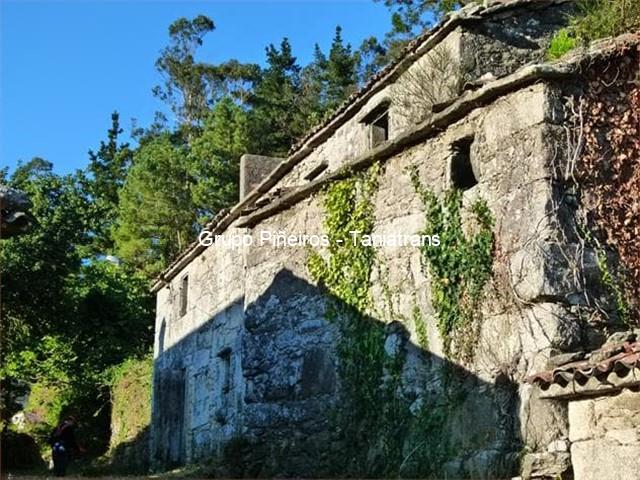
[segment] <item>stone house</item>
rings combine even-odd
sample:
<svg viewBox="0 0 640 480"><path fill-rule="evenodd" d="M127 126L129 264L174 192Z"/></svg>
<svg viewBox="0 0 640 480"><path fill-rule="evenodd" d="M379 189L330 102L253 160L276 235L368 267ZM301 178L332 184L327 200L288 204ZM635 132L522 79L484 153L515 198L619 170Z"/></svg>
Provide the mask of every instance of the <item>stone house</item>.
<svg viewBox="0 0 640 480"><path fill-rule="evenodd" d="M214 245L196 242L169 266L152 288L157 296L150 461L158 469L215 459L222 473L252 476L393 476L448 478L504 478L518 474L523 456L536 465L526 476L569 476L572 466L562 445L570 436L566 403L542 399L540 389L525 379L545 369L551 355L599 344L598 328L585 323L577 312L590 307L584 298L603 294L595 250L583 248L571 230L573 210L561 182L568 160L566 99L580 88L579 68L608 54L605 47L550 65L544 59L551 35L565 24L572 0L516 0L464 7L412 42L400 59L383 70L330 117L295 146L286 159L246 155L241 159L240 202L213 219L205 229L216 237ZM307 242L312 236L331 235L327 197L335 184L350 186L345 223L367 210L371 222L366 233L383 238L414 235L426 228L425 198L445 199L450 191L460 192L458 218L444 205L441 229L428 232L445 240L442 249L395 243L376 247L372 257L360 250L342 262L368 261L364 286L340 284L368 302L364 313L352 314L355 302L312 272L309 258L315 251L329 266L337 249ZM464 312L471 322L452 327L443 322L448 278L434 278L433 261L458 259L459 277L473 286L483 268L491 273L480 282L481 297ZM484 228L490 228L490 264L461 266L460 245L479 245L478 204L486 207ZM359 416L360 400L370 407L371 418ZM458 227L468 240L446 241ZM466 299L466 283L449 308ZM358 319L358 328L349 329L348 315ZM293 246L279 243L291 234ZM362 180L374 170L375 181Z"/></svg>

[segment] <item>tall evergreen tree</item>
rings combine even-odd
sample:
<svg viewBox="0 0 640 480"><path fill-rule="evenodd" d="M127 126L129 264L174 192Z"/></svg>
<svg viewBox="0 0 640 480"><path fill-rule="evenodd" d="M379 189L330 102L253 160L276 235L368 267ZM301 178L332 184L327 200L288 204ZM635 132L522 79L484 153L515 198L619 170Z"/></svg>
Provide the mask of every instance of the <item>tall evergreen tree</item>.
<svg viewBox="0 0 640 480"><path fill-rule="evenodd" d="M150 276L157 274L186 247L194 235L196 220L196 210L191 197L192 183L188 174L187 147L168 132L147 140L135 153L133 164L126 181L120 192L120 214L114 232L114 237L117 255L128 264Z"/></svg>
<svg viewBox="0 0 640 480"><path fill-rule="evenodd" d="M308 124L316 124L320 122L326 112L327 94L327 66L328 62L325 54L323 53L318 44L315 44L313 60L302 70L301 79L301 108L308 120Z"/></svg>
<svg viewBox="0 0 640 480"><path fill-rule="evenodd" d="M128 143L119 143L119 137L123 131L120 127L118 112L113 112L111 116L111 127L107 133L107 141L101 141L97 151L89 150L90 163L87 169L89 176L84 182L87 191L91 197L92 219L94 223L90 226L92 237L89 254L107 254L112 253L113 245L110 232L118 213L118 193L124 184L127 174L132 162L133 152Z"/></svg>
<svg viewBox="0 0 640 480"><path fill-rule="evenodd" d="M263 72L262 78L256 89L252 99L252 124L253 134L258 141L258 146L260 153L275 155L285 155L290 147L308 128L309 122L301 108L301 69L292 53L292 48L287 38L281 41L279 50L272 44L266 48L267 60L267 67Z"/></svg>
<svg viewBox="0 0 640 480"><path fill-rule="evenodd" d="M209 219L222 208L230 206L238 200L239 157L251 150L249 136L247 113L229 97L225 97L217 103L205 122L202 133L192 142L189 157L189 172L192 183L192 191L193 201L200 215L201 221L205 221Z"/></svg>
<svg viewBox="0 0 640 480"><path fill-rule="evenodd" d="M342 37L342 29L337 25L326 65L327 96L327 108L332 109L342 103L349 95L355 91L357 83L356 70L356 59L352 53L350 44L344 44Z"/></svg>
<svg viewBox="0 0 640 480"><path fill-rule="evenodd" d="M206 77L211 74L210 66L195 61L195 54L197 50L203 43L204 36L215 29L215 25L211 19L203 15L199 15L192 20L181 18L172 23L169 28L170 45L163 49L160 56L156 62L156 68L164 76L164 85L155 87L153 91L154 95L167 102L181 125L188 130L199 126L206 116L209 105L209 93L207 89Z"/></svg>

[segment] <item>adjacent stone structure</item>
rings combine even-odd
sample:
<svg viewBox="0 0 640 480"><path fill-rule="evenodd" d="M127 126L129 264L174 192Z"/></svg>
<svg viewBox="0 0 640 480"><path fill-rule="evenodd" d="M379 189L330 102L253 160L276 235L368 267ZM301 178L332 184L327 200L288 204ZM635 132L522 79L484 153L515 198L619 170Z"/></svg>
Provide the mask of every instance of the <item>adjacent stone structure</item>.
<svg viewBox="0 0 640 480"><path fill-rule="evenodd" d="M151 437L151 462L158 469L219 458L246 475L318 476L336 474L344 461L362 476L378 473L391 449L399 460L393 475L414 476L425 471L416 451L425 447L422 435L429 437L430 475L440 478L502 478L517 475L523 451L539 454L529 457L529 471L544 471L552 478L571 469L567 440L571 433L565 403L540 399L540 390L524 381L528 376L545 369L551 354L574 350L593 337L578 316L588 286L596 295L600 287L595 253L581 248L563 225L571 213L557 179L566 166L565 114L563 98L574 85L580 57L555 65L543 64L550 36L563 25L573 2L560 0L522 0L485 6L469 5L414 41L399 61L389 66L299 144L269 173L254 168L244 174L241 202L213 219L206 229L219 236L213 246L194 244L164 272L154 287L157 297L153 414ZM338 457L346 444L335 421L347 380L341 374L340 327L330 316L337 300L308 273L309 247L278 245L277 234L312 237L324 233L323 188L375 164L381 165L376 192L370 199L374 209L373 235L416 234L425 226L424 204L411 182L411 170L436 197L453 187L462 190L465 207L483 198L494 220L493 271L471 339L474 354L462 360L446 355L428 269L418 248L412 246L376 248L377 268L372 276L370 324L383 331L386 358L402 358L397 394L409 403L406 431L391 434L398 445L369 445L364 466ZM445 58L444 81L437 89L416 81ZM419 423L420 413L444 408L448 415ZM474 229L470 214L462 220L468 232ZM455 398L448 396L453 382L457 387ZM385 366L384 384L393 373ZM414 102L406 102L407 91L416 97Z"/></svg>
<svg viewBox="0 0 640 480"><path fill-rule="evenodd" d="M541 469L557 468L565 464L565 469L561 468L555 473L560 474L567 469L570 460L575 477L582 480L633 479L637 477L640 454L640 344L636 340L638 332L616 333L601 348L587 354L580 352L559 355L551 358L549 363L557 367L536 374L529 378L529 382L538 386L542 397L551 402L562 400L568 402L568 415L569 433L568 438L554 444L551 452L544 455L556 455L552 462L540 455L530 457L528 475L537 479L543 475Z"/></svg>

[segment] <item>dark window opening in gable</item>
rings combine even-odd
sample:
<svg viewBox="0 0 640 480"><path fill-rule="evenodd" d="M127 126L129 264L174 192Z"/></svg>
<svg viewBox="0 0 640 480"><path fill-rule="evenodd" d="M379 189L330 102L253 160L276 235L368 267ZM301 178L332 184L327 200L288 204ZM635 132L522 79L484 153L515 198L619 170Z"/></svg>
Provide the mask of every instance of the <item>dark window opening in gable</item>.
<svg viewBox="0 0 640 480"><path fill-rule="evenodd" d="M179 312L180 317L184 316L187 312L188 304L188 290L189 284L188 275L185 275L181 280L179 295L180 303L180 314Z"/></svg>
<svg viewBox="0 0 640 480"><path fill-rule="evenodd" d="M226 348L225 350L221 351L218 355L222 362L222 393L225 394L231 390L232 386L231 363L231 348Z"/></svg>
<svg viewBox="0 0 640 480"><path fill-rule="evenodd" d="M451 167L451 179L452 187L462 190L467 190L477 185L478 181L474 173L471 160L471 147L473 142L473 138L469 137L454 143L452 150Z"/></svg>
<svg viewBox="0 0 640 480"><path fill-rule="evenodd" d="M387 101L379 105L363 118L362 122L369 126L369 144L371 148L373 148L383 143L389 139L389 102Z"/></svg>

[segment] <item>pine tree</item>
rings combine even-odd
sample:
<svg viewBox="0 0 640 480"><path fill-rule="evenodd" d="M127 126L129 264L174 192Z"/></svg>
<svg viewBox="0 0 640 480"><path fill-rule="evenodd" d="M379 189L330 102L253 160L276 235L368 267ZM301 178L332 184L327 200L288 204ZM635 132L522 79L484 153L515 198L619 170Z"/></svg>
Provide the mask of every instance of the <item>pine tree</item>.
<svg viewBox="0 0 640 480"><path fill-rule="evenodd" d="M313 60L302 70L301 81L301 95L302 103L301 107L310 125L318 124L322 119L326 111L327 66L328 62L326 57L320 48L318 44L315 44Z"/></svg>
<svg viewBox="0 0 640 480"><path fill-rule="evenodd" d="M92 223L91 227L92 239L88 254L105 254L112 253L113 242L110 236L110 230L116 220L119 200L118 193L124 184L128 170L131 165L133 153L128 143L119 143L118 139L123 131L120 127L118 111L111 114L111 127L107 133L107 142L101 141L97 151L89 150L89 157L90 161L87 171L89 175L84 181L84 187L92 199L91 205L92 211Z"/></svg>
<svg viewBox="0 0 640 480"><path fill-rule="evenodd" d="M126 181L120 192L120 214L113 233L117 255L129 265L149 276L155 276L174 258L183 250L194 237L196 221L196 210L192 200L191 191L193 185L188 174L187 147L178 139L168 133L147 140L137 151Z"/></svg>
<svg viewBox="0 0 640 480"><path fill-rule="evenodd" d="M252 134L258 142L258 152L270 155L284 155L295 141L299 137L309 128L309 122L301 108L301 70L293 55L290 42L286 38L281 42L279 50L272 44L267 47L267 67L263 72L262 78L255 91L252 101Z"/></svg>
<svg viewBox="0 0 640 480"><path fill-rule="evenodd" d="M205 122L201 135L192 142L189 158L189 174L193 183L192 192L193 201L199 213L201 223L211 218L221 209L229 206L238 201L239 157L250 150L247 113L228 96L219 101Z"/></svg>
<svg viewBox="0 0 640 480"><path fill-rule="evenodd" d="M337 25L326 66L327 97L326 104L328 109L333 109L343 102L349 95L355 91L357 82L356 73L356 59L352 53L350 44L344 45L342 37L342 29Z"/></svg>

